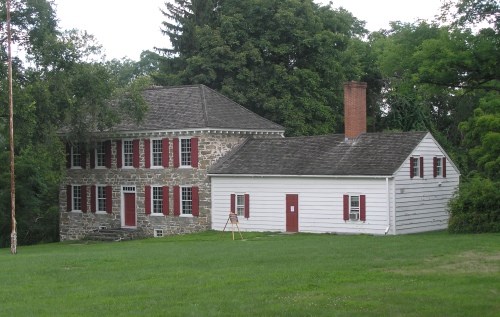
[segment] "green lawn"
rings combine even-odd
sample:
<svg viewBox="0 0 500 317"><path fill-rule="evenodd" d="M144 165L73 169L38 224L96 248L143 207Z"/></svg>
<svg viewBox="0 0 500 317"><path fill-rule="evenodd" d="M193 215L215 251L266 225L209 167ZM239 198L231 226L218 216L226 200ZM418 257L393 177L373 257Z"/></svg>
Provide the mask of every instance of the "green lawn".
<svg viewBox="0 0 500 317"><path fill-rule="evenodd" d="M18 248L18 255L10 255L9 249L0 249L0 316L241 316L500 316L500 234L462 235L450 235L444 232L401 236L356 236L299 234L293 235L244 233L246 240L232 241L229 234L208 233L115 243L90 243L80 242L51 244Z"/></svg>

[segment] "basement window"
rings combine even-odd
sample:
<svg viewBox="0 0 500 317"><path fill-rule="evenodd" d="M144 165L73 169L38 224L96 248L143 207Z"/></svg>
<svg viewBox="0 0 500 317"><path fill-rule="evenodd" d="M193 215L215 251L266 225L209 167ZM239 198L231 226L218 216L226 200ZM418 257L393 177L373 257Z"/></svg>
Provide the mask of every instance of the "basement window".
<svg viewBox="0 0 500 317"><path fill-rule="evenodd" d="M163 231L163 229L154 229L154 236L155 238L162 237L164 236Z"/></svg>

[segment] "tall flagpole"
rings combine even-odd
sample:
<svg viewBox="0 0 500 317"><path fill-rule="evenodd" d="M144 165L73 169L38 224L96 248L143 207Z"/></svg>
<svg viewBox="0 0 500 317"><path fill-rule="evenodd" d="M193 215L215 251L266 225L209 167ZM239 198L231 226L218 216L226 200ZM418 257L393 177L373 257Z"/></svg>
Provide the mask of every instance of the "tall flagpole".
<svg viewBox="0 0 500 317"><path fill-rule="evenodd" d="M12 60L11 37L11 28L10 5L10 0L6 0L7 18L8 54L8 72L9 94L9 124L10 146L10 165L11 187L11 221L12 225L11 240L11 251L12 255L17 253L17 232L16 228L15 207L15 176L14 153L14 137L13 114L12 69Z"/></svg>

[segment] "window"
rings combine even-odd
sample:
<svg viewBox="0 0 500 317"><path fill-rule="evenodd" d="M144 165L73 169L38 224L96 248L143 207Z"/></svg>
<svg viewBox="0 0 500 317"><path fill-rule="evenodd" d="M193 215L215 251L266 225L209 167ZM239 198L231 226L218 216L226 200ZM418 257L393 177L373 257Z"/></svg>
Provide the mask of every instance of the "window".
<svg viewBox="0 0 500 317"><path fill-rule="evenodd" d="M245 196L243 195L236 195L236 214L239 216L244 216L245 206Z"/></svg>
<svg viewBox="0 0 500 317"><path fill-rule="evenodd" d="M154 237L162 237L164 236L163 231L163 229L154 229Z"/></svg>
<svg viewBox="0 0 500 317"><path fill-rule="evenodd" d="M412 177L414 177L420 175L419 166L419 158L417 157L413 157L411 161Z"/></svg>
<svg viewBox="0 0 500 317"><path fill-rule="evenodd" d="M104 186L96 186L97 196L96 194L97 200L97 212L106 212L106 187Z"/></svg>
<svg viewBox="0 0 500 317"><path fill-rule="evenodd" d="M359 220L360 206L359 196L350 196L350 205L349 216L349 220L354 221L355 221Z"/></svg>
<svg viewBox="0 0 500 317"><path fill-rule="evenodd" d="M192 213L192 202L193 204L192 197L192 188L190 187L181 187L181 213L184 215L191 215Z"/></svg>
<svg viewBox="0 0 500 317"><path fill-rule="evenodd" d="M434 157L433 166L434 173L434 177L441 177L445 178L446 176L446 157Z"/></svg>
<svg viewBox="0 0 500 317"><path fill-rule="evenodd" d="M133 141L131 140L124 140L123 143L123 166L126 167L132 167L133 165Z"/></svg>
<svg viewBox="0 0 500 317"><path fill-rule="evenodd" d="M72 210L74 210L78 211L82 210L82 187L77 185L73 185L75 186L72 186Z"/></svg>
<svg viewBox="0 0 500 317"><path fill-rule="evenodd" d="M162 152L163 154L162 145L162 140L160 139L153 139L152 142L152 166L153 166L157 167L162 166Z"/></svg>
<svg viewBox="0 0 500 317"><path fill-rule="evenodd" d="M343 196L343 217L344 221L366 221L366 195L347 195L347 194Z"/></svg>
<svg viewBox="0 0 500 317"><path fill-rule="evenodd" d="M410 157L410 178L418 177L423 178L424 176L424 158L421 156L417 156L413 157Z"/></svg>
<svg viewBox="0 0 500 317"><path fill-rule="evenodd" d="M81 149L80 145L73 145L71 148L71 167L81 167L82 165L82 160Z"/></svg>
<svg viewBox="0 0 500 317"><path fill-rule="evenodd" d="M152 186L152 213L155 214L162 214L163 210L163 187L158 186L154 186L153 188Z"/></svg>
<svg viewBox="0 0 500 317"><path fill-rule="evenodd" d="M174 216L189 216L198 217L200 212L199 199L199 188L196 186L191 187L185 186L173 186L174 211Z"/></svg>
<svg viewBox="0 0 500 317"><path fill-rule="evenodd" d="M439 157L436 161L436 176L442 176L442 161Z"/></svg>
<svg viewBox="0 0 500 317"><path fill-rule="evenodd" d="M181 144L180 145L180 150L181 166L191 166L191 139L180 139Z"/></svg>
<svg viewBox="0 0 500 317"><path fill-rule="evenodd" d="M106 150L105 143L103 142L97 142L95 152L95 157L96 167L105 167L106 163L105 160L106 154Z"/></svg>

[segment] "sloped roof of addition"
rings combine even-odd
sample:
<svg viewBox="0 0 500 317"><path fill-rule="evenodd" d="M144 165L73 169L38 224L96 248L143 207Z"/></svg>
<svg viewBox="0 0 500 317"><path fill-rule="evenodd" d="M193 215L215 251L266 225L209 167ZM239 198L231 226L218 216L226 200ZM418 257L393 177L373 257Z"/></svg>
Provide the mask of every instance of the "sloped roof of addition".
<svg viewBox="0 0 500 317"><path fill-rule="evenodd" d="M400 133L364 133L352 142L345 142L344 134L304 137L260 139L251 139L224 157L209 170L209 174L240 175L296 175L371 176L392 176L422 140L429 132L402 132Z"/></svg>
<svg viewBox="0 0 500 317"><path fill-rule="evenodd" d="M132 120L124 120L113 128L114 132L127 131L171 130L184 129L206 129L253 130L261 131L284 132L284 128L254 113L219 93L203 85L188 85L186 86L158 87L147 89L142 93L148 105L148 110L142 122L138 124Z"/></svg>

